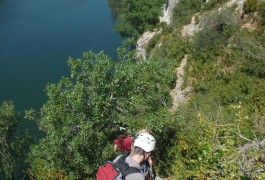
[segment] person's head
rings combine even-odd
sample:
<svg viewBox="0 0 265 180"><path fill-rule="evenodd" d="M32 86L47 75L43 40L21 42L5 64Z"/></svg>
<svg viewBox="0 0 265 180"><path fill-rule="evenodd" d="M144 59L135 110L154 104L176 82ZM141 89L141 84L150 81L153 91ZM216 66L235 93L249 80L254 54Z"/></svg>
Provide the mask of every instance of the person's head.
<svg viewBox="0 0 265 180"><path fill-rule="evenodd" d="M138 135L137 136L134 141L134 150L132 155L138 155L143 156L143 160L145 160L151 153L155 148L156 141L154 137L151 134L147 133L143 133Z"/></svg>

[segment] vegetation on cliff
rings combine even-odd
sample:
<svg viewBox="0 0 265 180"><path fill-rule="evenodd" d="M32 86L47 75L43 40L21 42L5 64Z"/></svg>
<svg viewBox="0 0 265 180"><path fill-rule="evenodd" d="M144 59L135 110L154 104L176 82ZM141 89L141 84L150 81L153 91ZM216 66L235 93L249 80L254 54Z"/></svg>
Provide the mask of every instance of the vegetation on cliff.
<svg viewBox="0 0 265 180"><path fill-rule="evenodd" d="M137 0L110 0L109 3L112 8L112 11L115 16L118 20L118 23L116 28L115 28L122 36L127 37L133 37L137 38L140 35L146 31L149 30L153 29L159 22L158 16L161 15L162 11L162 5L165 3L164 0L141 1Z"/></svg>
<svg viewBox="0 0 265 180"><path fill-rule="evenodd" d="M150 57L165 61L175 61L180 62L184 54L188 54L188 65L185 76L186 82L183 90L187 86L192 86L194 91L189 102L178 109L174 114L176 135L170 137L173 142L168 154L169 166L161 165L161 169L167 169L168 174L173 174L173 179L231 179L235 178L258 179L263 179L265 175L264 152L264 131L265 123L264 115L265 111L264 106L265 101L264 90L265 83L264 78L264 55L265 49L264 45L265 29L262 20L265 5L263 1L246 1L243 7L244 13L241 17L235 14L236 5L220 9L226 1L210 1L210 6L202 2L189 0L191 1L180 1L175 10L179 16L174 18L172 26L167 28L151 42L152 47L157 47L153 50L149 50ZM182 36L182 26L188 23L185 19L194 15L200 30L187 38ZM181 9L192 8L189 12L181 13ZM245 27L249 22L251 27Z"/></svg>

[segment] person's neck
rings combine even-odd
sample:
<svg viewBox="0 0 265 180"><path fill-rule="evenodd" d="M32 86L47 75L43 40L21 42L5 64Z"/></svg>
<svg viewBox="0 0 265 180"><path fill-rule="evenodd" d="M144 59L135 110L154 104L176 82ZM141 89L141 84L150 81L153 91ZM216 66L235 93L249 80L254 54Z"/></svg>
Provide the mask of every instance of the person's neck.
<svg viewBox="0 0 265 180"><path fill-rule="evenodd" d="M144 156L143 155L135 154L130 157L139 164L142 164L140 163L144 160Z"/></svg>

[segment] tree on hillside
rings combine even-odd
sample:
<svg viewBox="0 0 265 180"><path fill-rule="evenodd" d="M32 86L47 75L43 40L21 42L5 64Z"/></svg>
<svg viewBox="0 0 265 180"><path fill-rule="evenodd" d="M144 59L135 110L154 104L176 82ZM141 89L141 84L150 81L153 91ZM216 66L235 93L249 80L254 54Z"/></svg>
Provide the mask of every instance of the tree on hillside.
<svg viewBox="0 0 265 180"><path fill-rule="evenodd" d="M116 28L116 29L122 36L129 37L136 37L140 34L151 28L154 28L159 22L159 16L161 13L162 6L164 2L164 1L159 0L147 1L140 0L142 1L136 0L122 0L121 4L122 8L118 16L118 24Z"/></svg>
<svg viewBox="0 0 265 180"><path fill-rule="evenodd" d="M159 72L160 67L158 62L148 62L141 64L133 63L129 58L124 56L126 51L119 49L122 60L116 63L102 52L98 54L92 52L84 53L83 58L79 59L70 59L68 63L71 69L71 77L67 78L62 78L58 83L48 85L46 90L48 96L48 100L41 109L41 113L39 123L41 129L46 132L46 137L41 140L40 143L33 148L31 159L33 176L39 179L62 178L76 179L93 178L95 175L95 171L100 164L113 155L112 149L112 145L113 140L117 134L117 128L121 125L126 125L137 130L149 123L138 117L143 116L149 112L153 112L165 105L169 99L167 96L167 89L163 87L166 82L171 82L162 80L169 76L164 71Z"/></svg>
<svg viewBox="0 0 265 180"><path fill-rule="evenodd" d="M63 78L56 84L49 84L46 90L49 100L44 105L41 110L40 125L41 129L46 132L46 137L40 141L39 145L34 148L32 154L33 157L32 164L34 176L41 179L58 178L62 176L72 179L81 179L90 176L94 173L95 168L106 156L104 153L104 148L108 148L109 140L112 136L115 126L116 113L111 111L115 105L115 96L113 96L113 86L112 82L114 63L110 58L103 53L97 54L90 52L84 54L84 59L69 59L69 65L71 68L71 78Z"/></svg>

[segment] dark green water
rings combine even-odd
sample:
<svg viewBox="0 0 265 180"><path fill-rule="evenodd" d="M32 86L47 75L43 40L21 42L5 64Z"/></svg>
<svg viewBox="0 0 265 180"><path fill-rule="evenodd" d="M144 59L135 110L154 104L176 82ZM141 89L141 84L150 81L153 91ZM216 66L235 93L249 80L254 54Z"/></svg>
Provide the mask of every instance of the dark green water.
<svg viewBox="0 0 265 180"><path fill-rule="evenodd" d="M46 98L44 88L48 82L55 83L62 76L68 76L69 72L67 65L67 61L68 57L81 57L84 52L90 50L97 52L103 50L112 57L116 59L116 49L120 44L122 40L119 34L113 31L115 24L107 0L1 0L0 3L0 102L7 100L12 100L18 110L23 110L31 107L38 108L45 102Z"/></svg>
<svg viewBox="0 0 265 180"><path fill-rule="evenodd" d="M122 39L119 34L113 31L115 25L115 21L111 14L111 9L109 8L107 0L0 0L0 102L8 100L14 101L17 110L22 111L32 107L38 110L47 99L44 91L45 87L48 83L54 83L58 81L60 77L69 75L69 69L67 65L67 61L69 57L77 58L82 56L83 52L90 50L97 52L103 50L109 55L115 59L116 57L116 49L121 43ZM32 121L22 120L18 128L18 134L26 129L35 137L39 138L44 135L38 129L36 124ZM23 175L22 170L28 166L21 162L15 170L15 179L22 179ZM0 179L4 178L0 174Z"/></svg>

